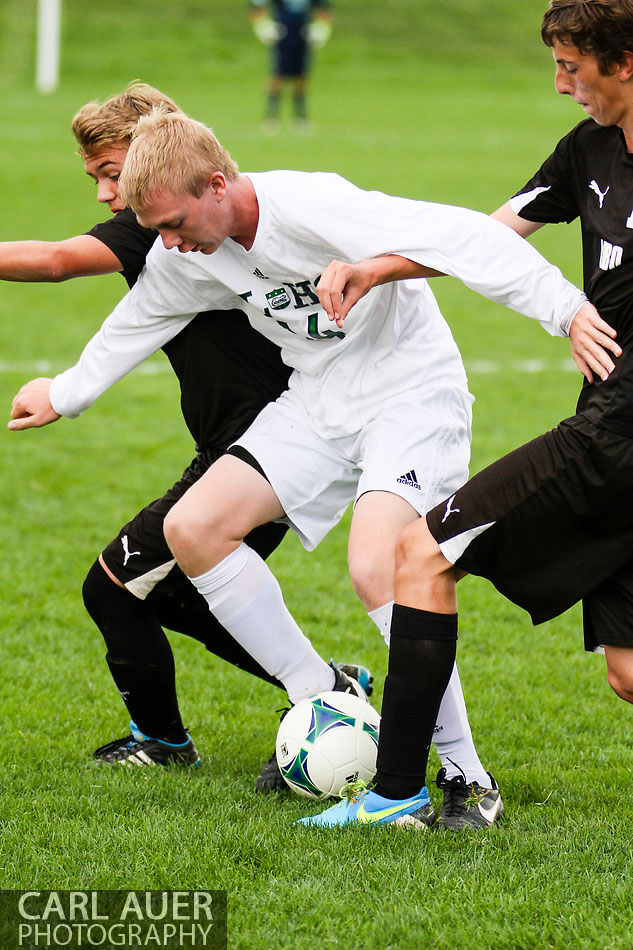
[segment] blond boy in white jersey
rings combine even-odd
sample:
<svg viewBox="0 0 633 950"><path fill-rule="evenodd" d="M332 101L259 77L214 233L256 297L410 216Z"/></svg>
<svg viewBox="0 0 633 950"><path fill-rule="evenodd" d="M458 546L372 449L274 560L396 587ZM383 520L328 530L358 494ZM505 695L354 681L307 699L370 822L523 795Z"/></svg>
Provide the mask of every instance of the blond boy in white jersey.
<svg viewBox="0 0 633 950"><path fill-rule="evenodd" d="M183 116L154 115L141 121L120 181L121 192L143 226L158 228L162 238L149 253L146 271L85 350L78 365L55 379L50 390L51 414L77 415L109 386L181 329L199 310L241 305L254 327L281 346L284 360L294 368L288 393L266 408L242 438L179 501L165 520L165 535L176 559L224 626L267 669L284 657L297 628L265 563L241 540L255 525L286 519L311 550L340 517L350 501L355 503L349 542L349 568L356 592L379 628L388 632L393 598L395 544L403 529L465 481L469 456L471 399L458 350L425 281L379 286L354 308L342 329L329 322L315 291L319 276L333 257L348 261L395 252L436 271L452 274L486 295L540 320L552 334L565 335L573 318L597 327L601 320L584 296L527 244L500 225L474 212L364 192L335 175L274 172L244 176L205 126ZM469 780L484 786L491 781L475 754L465 765ZM29 413L18 400L14 417ZM33 425L46 421L46 408Z"/></svg>

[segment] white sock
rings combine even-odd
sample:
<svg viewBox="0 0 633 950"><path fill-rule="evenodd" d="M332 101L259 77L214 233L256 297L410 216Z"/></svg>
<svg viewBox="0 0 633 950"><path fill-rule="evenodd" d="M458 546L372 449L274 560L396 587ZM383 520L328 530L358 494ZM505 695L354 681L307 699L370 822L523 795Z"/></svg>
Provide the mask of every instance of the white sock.
<svg viewBox="0 0 633 950"><path fill-rule="evenodd" d="M441 760L442 767L446 769L446 778L450 779L463 772L467 782L476 782L484 787L489 787L490 780L479 759L473 740L458 672L455 665L440 707L433 740ZM390 601L367 614L376 625L389 647L392 612L394 601Z"/></svg>
<svg viewBox="0 0 633 950"><path fill-rule="evenodd" d="M376 624L388 647L390 643L390 631L394 601L393 600L373 610L368 612L369 618Z"/></svg>
<svg viewBox="0 0 633 950"><path fill-rule="evenodd" d="M295 703L312 694L332 689L335 679L334 672L316 652L295 622L284 603L279 584L262 559L253 549L242 543L239 547L215 567L204 574L189 579L206 600L210 610L229 632L268 673L278 678L287 690L291 702Z"/></svg>
<svg viewBox="0 0 633 950"><path fill-rule="evenodd" d="M443 766L446 770L446 778L450 779L458 775L464 774L466 782L476 782L486 788L490 787L490 779L479 758L473 741L460 680L456 665L454 665L452 674L442 700L434 733L434 741Z"/></svg>

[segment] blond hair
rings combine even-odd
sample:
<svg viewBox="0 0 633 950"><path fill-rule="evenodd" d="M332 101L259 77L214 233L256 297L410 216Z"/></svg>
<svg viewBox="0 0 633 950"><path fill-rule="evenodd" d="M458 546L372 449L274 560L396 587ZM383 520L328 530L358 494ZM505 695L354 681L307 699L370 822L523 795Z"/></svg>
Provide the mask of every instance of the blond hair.
<svg viewBox="0 0 633 950"><path fill-rule="evenodd" d="M235 181L239 174L238 166L207 127L180 112L172 113L158 106L148 115L141 118L131 144L119 182L119 190L123 201L136 212L144 210L153 196L164 189L178 196L189 195L201 197L212 173L219 170L228 181Z"/></svg>
<svg viewBox="0 0 633 950"><path fill-rule="evenodd" d="M87 103L77 112L72 121L72 129L79 147L79 153L84 157L88 157L101 149L122 142L129 145L140 117L149 113L156 107L161 107L167 112L176 112L180 109L170 98L152 86L139 82L132 82L122 94L110 98L102 103L95 101Z"/></svg>

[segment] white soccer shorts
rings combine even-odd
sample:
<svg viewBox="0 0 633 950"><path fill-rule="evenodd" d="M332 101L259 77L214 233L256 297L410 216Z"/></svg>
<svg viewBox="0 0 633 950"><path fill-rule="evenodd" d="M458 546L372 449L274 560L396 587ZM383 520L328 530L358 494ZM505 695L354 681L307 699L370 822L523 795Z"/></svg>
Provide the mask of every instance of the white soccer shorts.
<svg viewBox="0 0 633 950"><path fill-rule="evenodd" d="M245 433L234 444L243 447L258 461L286 513L285 521L296 532L306 550L313 550L341 518L349 504L368 491L387 491L403 497L422 515L465 482L468 476L471 433L471 398L469 394L452 390L430 393L417 389L383 403L380 415L355 434L327 440L316 432L299 398L291 391L285 392L277 401L266 406Z"/></svg>

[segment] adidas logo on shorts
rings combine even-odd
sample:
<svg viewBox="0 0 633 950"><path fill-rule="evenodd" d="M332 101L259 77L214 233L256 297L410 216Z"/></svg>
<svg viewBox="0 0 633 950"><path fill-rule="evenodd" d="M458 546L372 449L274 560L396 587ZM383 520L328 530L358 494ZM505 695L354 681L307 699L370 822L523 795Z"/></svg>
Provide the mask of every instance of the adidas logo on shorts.
<svg viewBox="0 0 633 950"><path fill-rule="evenodd" d="M416 472L412 470L407 473L397 478L397 483L403 484L416 489L421 490L421 487L417 480Z"/></svg>

